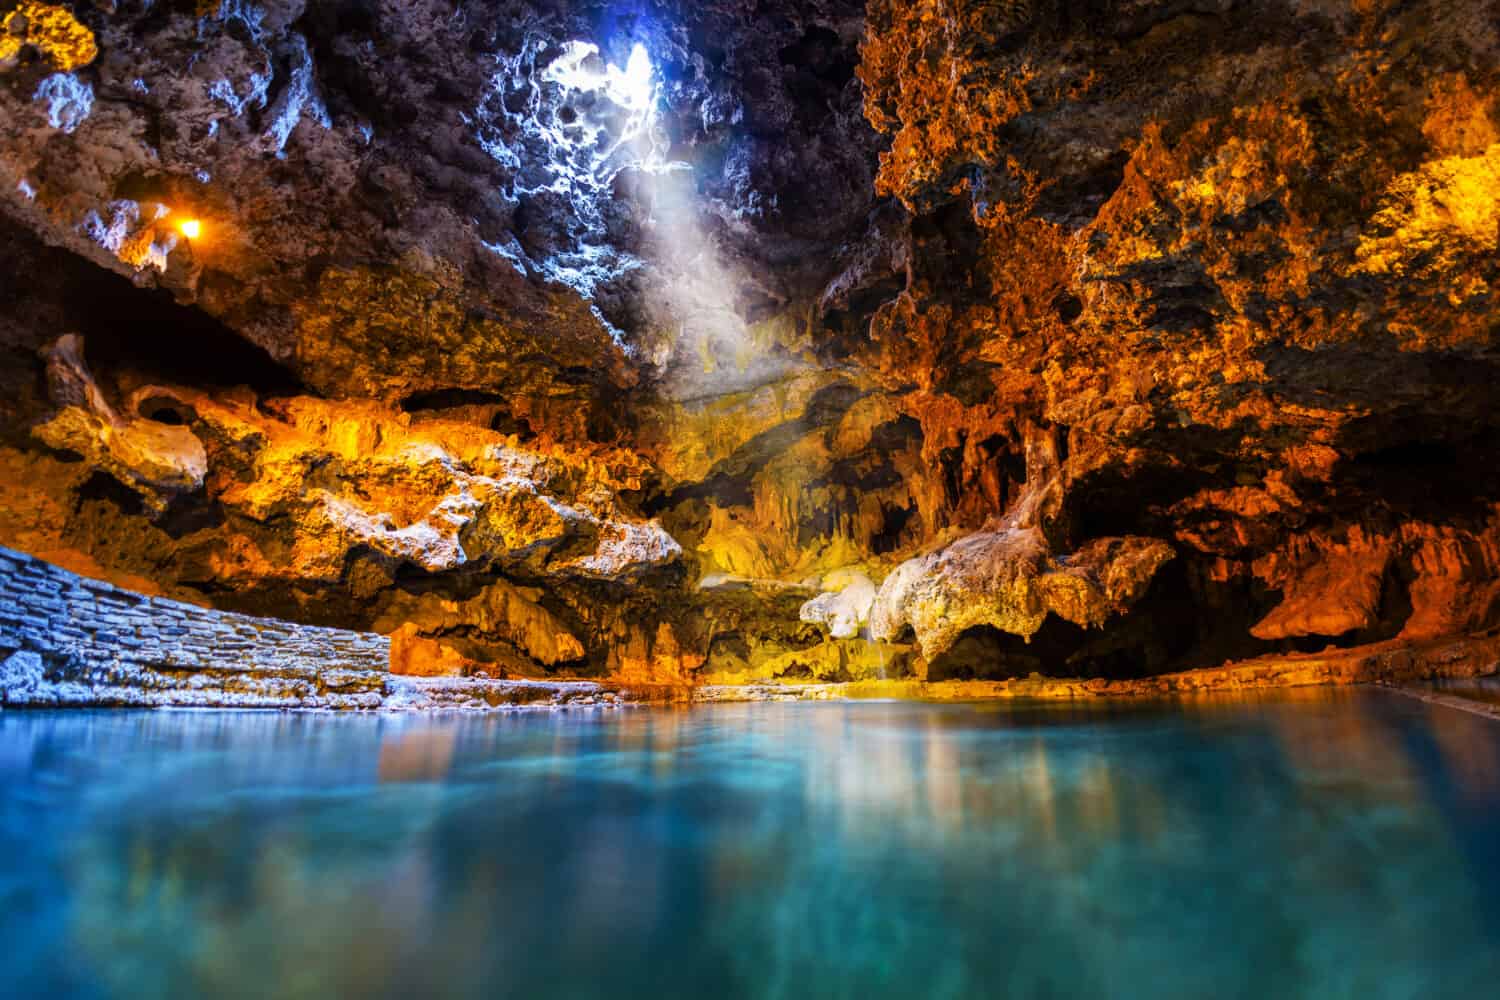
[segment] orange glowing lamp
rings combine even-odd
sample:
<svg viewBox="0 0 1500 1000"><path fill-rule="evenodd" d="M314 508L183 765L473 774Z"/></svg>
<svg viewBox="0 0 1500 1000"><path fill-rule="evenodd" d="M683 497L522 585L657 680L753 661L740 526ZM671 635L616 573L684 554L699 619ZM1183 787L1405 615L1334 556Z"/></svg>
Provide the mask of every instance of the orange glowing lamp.
<svg viewBox="0 0 1500 1000"><path fill-rule="evenodd" d="M200 220L196 219L187 219L179 222L179 229L183 236L190 240L195 240L200 237L202 230L202 225Z"/></svg>

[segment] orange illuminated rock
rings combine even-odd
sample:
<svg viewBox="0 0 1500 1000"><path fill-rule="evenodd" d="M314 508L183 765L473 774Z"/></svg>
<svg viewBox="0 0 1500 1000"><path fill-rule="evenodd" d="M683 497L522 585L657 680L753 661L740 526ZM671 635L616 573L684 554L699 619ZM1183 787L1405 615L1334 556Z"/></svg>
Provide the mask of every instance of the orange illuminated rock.
<svg viewBox="0 0 1500 1000"><path fill-rule="evenodd" d="M47 352L47 371L50 395L60 408L45 421L32 428L32 434L52 448L77 453L138 493L150 508L160 510L172 497L201 488L208 463L202 444L188 429L120 415L106 402L84 363L82 338L71 333L58 339Z"/></svg>
<svg viewBox="0 0 1500 1000"><path fill-rule="evenodd" d="M1367 537L1355 530L1345 543L1316 547L1299 556L1293 556L1294 563L1288 566L1284 557L1272 557L1261 573L1273 586L1280 582L1284 594L1282 602L1250 630L1257 638L1272 639L1306 635L1337 636L1374 625L1379 614L1382 586L1393 555L1387 539Z"/></svg>
<svg viewBox="0 0 1500 1000"><path fill-rule="evenodd" d="M417 676L463 676L468 661L455 650L436 640L423 637L418 633L416 624L407 624L391 633L390 668L392 673Z"/></svg>
<svg viewBox="0 0 1500 1000"><path fill-rule="evenodd" d="M608 667L609 676L624 684L639 684L676 686L689 685L694 682L693 673L704 663L705 655L685 647L670 623L663 622L653 631L631 626L611 644Z"/></svg>
<svg viewBox="0 0 1500 1000"><path fill-rule="evenodd" d="M99 53L94 34L63 6L24 0L0 20L0 69L13 62L26 46L33 47L56 68L62 71L72 71L92 63Z"/></svg>

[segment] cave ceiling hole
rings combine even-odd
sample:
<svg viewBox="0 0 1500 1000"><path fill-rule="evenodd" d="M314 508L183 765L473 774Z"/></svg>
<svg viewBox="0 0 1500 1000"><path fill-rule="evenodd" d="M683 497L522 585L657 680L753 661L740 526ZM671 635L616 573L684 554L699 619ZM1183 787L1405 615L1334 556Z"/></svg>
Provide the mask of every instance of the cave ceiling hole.
<svg viewBox="0 0 1500 1000"><path fill-rule="evenodd" d="M657 128L660 116L659 86L652 61L643 43L635 43L624 68L605 60L594 43L574 39L563 44L560 55L541 69L542 92L551 114L540 119L556 148L567 153L583 152L583 160L564 154L555 162L565 172L583 167L605 193L621 171L630 168L656 170L664 166L665 143ZM546 84L557 85L554 93Z"/></svg>
<svg viewBox="0 0 1500 1000"><path fill-rule="evenodd" d="M560 42L535 36L515 55L505 56L475 117L477 142L498 163L505 193L516 202L514 237L490 249L574 288L626 339L635 358L658 373L672 396L697 398L741 390L777 375L748 318L758 285L719 240L724 224L701 194L692 165L667 159L671 144L664 121L661 78L644 43L633 43L623 66L608 60L595 42L579 39Z"/></svg>
<svg viewBox="0 0 1500 1000"><path fill-rule="evenodd" d="M509 234L485 245L498 256L571 287L596 305L606 285L632 269L634 260L620 229L630 212L619 209L621 175L646 176L669 168L664 156L668 145L660 120L661 95L658 75L645 45L636 42L622 67L606 60L595 43L578 39L561 42L534 34L515 53L499 56L499 64L470 119L476 144L495 162L498 191L514 210Z"/></svg>

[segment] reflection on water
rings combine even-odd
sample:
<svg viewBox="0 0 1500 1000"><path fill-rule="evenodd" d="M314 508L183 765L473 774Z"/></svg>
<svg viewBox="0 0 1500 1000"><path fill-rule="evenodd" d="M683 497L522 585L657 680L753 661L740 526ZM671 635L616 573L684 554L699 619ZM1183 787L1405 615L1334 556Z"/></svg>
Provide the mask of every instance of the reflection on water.
<svg viewBox="0 0 1500 1000"><path fill-rule="evenodd" d="M83 996L950 997L997 996L1480 996L1500 977L1500 724L1375 692L1321 692L1313 696L1112 711L1020 706L766 705L585 714L431 718L182 713L0 714L0 934L6 942L9 995Z"/></svg>

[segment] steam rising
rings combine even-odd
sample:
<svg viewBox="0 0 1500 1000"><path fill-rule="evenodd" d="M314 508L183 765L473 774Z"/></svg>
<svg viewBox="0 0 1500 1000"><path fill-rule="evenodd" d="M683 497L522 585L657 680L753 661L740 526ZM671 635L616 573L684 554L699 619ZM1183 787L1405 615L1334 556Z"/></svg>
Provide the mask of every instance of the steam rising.
<svg viewBox="0 0 1500 1000"><path fill-rule="evenodd" d="M636 165L641 168L640 201L650 209L643 226L644 254L648 268L643 305L650 331L641 346L644 359L665 371L665 388L680 399L719 394L762 379L766 366L745 319L738 292L749 282L717 238L723 224L700 195L691 164L666 161L659 148L652 148L652 156ZM603 84L621 94L621 102L650 95L645 111L645 128L653 128L659 93L652 81L654 71L645 48L637 44L623 73L610 66Z"/></svg>
<svg viewBox="0 0 1500 1000"><path fill-rule="evenodd" d="M654 209L647 225L648 249L658 273L648 287L646 309L653 326L665 336L658 362L670 368L669 388L676 395L689 397L721 390L728 383L736 383L755 362L750 331L738 307L738 289L745 283L711 231L691 172L686 167L657 176L654 183Z"/></svg>

